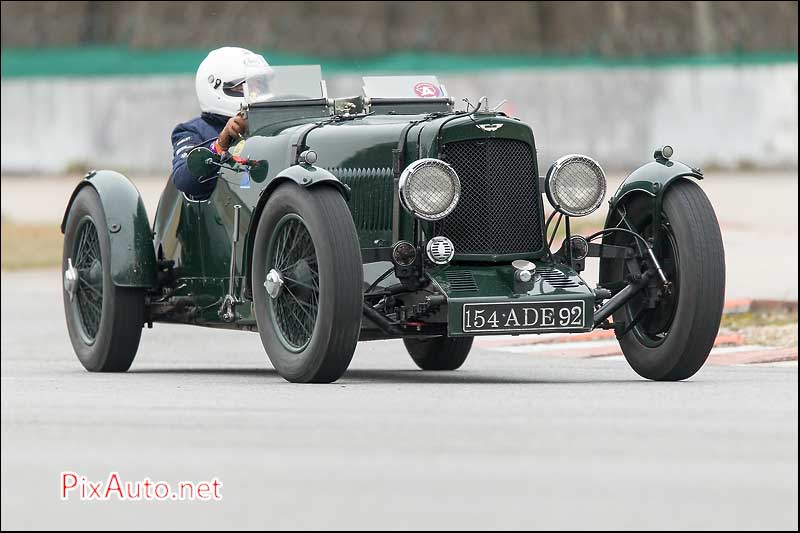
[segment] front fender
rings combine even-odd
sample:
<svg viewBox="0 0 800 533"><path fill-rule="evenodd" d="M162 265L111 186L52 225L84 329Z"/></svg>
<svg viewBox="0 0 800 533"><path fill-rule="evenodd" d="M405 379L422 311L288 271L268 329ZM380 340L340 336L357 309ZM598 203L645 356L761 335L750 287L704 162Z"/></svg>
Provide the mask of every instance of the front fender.
<svg viewBox="0 0 800 533"><path fill-rule="evenodd" d="M704 176L700 169L691 167L679 161L656 158L656 160L643 165L630 174L623 182L609 201L609 208L604 227L607 228L616 226L619 220L617 209L626 199L638 194L644 194L652 198L653 216L656 225L660 224L660 220L664 194L672 184L679 180L691 177L702 181ZM612 280L609 271L611 261L601 259L599 277L601 286ZM659 244L658 237L653 244L657 251Z"/></svg>
<svg viewBox="0 0 800 533"><path fill-rule="evenodd" d="M306 164L298 164L287 168L277 174L270 182L261 193L260 203L265 201L276 187L286 180L290 180L304 187L311 187L323 183L331 185L338 189L348 202L350 198L350 189L329 171L323 168Z"/></svg>
<svg viewBox="0 0 800 533"><path fill-rule="evenodd" d="M607 222L616 208L624 198L635 192L642 192L656 199L659 203L665 191L675 180L691 176L697 179L703 180L702 171L691 167L679 161L661 159L657 159L638 168L626 178L609 201L609 215Z"/></svg>
<svg viewBox="0 0 800 533"><path fill-rule="evenodd" d="M64 233L67 219L75 197L85 187L93 187L97 192L101 202L109 233L111 253L110 264L112 281L116 286L150 288L155 286L157 267L153 242L153 236L146 211L139 192L130 180L122 174L109 170L91 171L77 186L68 201L61 225L61 232Z"/></svg>

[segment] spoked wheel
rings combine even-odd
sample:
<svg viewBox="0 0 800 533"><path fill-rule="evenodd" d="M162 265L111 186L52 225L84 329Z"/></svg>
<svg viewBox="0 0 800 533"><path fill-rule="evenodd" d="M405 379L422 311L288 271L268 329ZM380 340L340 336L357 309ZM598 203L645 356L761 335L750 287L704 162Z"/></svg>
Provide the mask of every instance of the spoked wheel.
<svg viewBox="0 0 800 533"><path fill-rule="evenodd" d="M422 370L449 371L458 369L465 361L470 352L474 337L435 337L431 338L403 338L405 346L417 366Z"/></svg>
<svg viewBox="0 0 800 533"><path fill-rule="evenodd" d="M662 221L660 229L661 248L658 259L667 278L670 282L669 290L659 289L659 304L653 309L648 303L648 293L643 291L635 295L624 309L626 323L631 325L631 330L642 345L653 348L658 346L664 342L668 336L676 315L680 293L680 271L676 268L679 262L677 243L671 225L666 218L666 214L662 213ZM647 216L650 220L645 228L640 234L649 240L654 236L652 221L652 216ZM626 266L623 271L626 278L630 273Z"/></svg>
<svg viewBox="0 0 800 533"><path fill-rule="evenodd" d="M262 343L276 370L286 379L293 382L332 382L339 378L349 366L360 333L363 275L359 243L350 212L340 193L331 187L318 186L309 190L288 182L279 187L269 199L259 220L253 254L252 283L256 316Z"/></svg>
<svg viewBox="0 0 800 533"><path fill-rule="evenodd" d="M64 305L70 339L77 356L85 368L91 371L126 371L130 366L137 351L144 319L144 293L142 289L115 287L111 279L110 268L110 244L105 216L98 195L92 187L84 187L75 198L69 213L65 230L62 265Z"/></svg>
<svg viewBox="0 0 800 533"><path fill-rule="evenodd" d="M265 286L270 297L268 301L275 331L286 348L294 352L302 351L311 340L319 309L319 276L317 259L314 244L302 218L295 214L288 214L280 219L271 239L268 253L270 269L266 277Z"/></svg>
<svg viewBox="0 0 800 533"><path fill-rule="evenodd" d="M73 303L75 307L74 311L78 317L81 335L87 344L93 343L99 330L102 315L103 295L102 261L98 236L96 227L90 216L86 215L80 222L74 246L75 263L72 269L67 271L65 279L68 277L74 291ZM72 259L68 258L69 265Z"/></svg>
<svg viewBox="0 0 800 533"><path fill-rule="evenodd" d="M626 323L626 332L618 337L623 352L631 367L643 377L654 380L676 381L689 378L700 369L708 357L719 329L724 302L725 282L724 250L718 223L712 207L704 192L695 183L686 180L673 184L665 194L659 228L654 228L651 198L643 196L635 197L620 209L626 216L620 227L626 224L646 238L651 238L659 231L661 246L655 251L671 287L667 291L656 281L640 292L614 314L614 321ZM629 273L622 261L603 259L601 266L601 277L606 284L624 280ZM638 246L630 236L613 232L604 241L611 243Z"/></svg>

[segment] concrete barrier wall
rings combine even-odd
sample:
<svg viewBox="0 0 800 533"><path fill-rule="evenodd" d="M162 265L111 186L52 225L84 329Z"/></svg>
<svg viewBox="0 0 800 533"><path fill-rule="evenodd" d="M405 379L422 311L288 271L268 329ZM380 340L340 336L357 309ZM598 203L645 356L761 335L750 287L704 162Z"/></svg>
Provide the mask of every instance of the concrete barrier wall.
<svg viewBox="0 0 800 533"><path fill-rule="evenodd" d="M453 97L475 100L483 95L489 96L490 105L509 99L503 110L530 123L535 131L542 168L562 154L580 152L596 157L608 170L625 171L647 160L656 146L667 143L676 147L676 158L701 166L779 168L796 168L798 163L798 63L766 65L650 68L587 68L484 71L477 74L448 74L439 77ZM169 173L171 156L170 135L173 126L198 114L192 76L146 76L142 77L20 78L2 79L2 145L1 170L5 173L55 173L76 165L113 168L132 173ZM333 97L360 93L360 76L341 74L327 78L329 92Z"/></svg>

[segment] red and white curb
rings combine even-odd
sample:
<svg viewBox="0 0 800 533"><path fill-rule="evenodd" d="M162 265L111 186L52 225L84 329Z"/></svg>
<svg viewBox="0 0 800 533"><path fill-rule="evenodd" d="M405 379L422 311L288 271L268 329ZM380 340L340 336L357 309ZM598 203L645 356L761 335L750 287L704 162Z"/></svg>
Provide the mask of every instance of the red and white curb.
<svg viewBox="0 0 800 533"><path fill-rule="evenodd" d="M531 355L577 358L622 358L623 354L613 332L609 330L597 330L589 333L565 335L561 334L548 334L533 336L506 336L484 337L475 340L475 346L489 350ZM747 344L743 336L736 333L725 333L718 336L708 360L709 364L728 365L737 365L761 363L779 363L783 366L797 366L798 354L798 346L782 347L773 347ZM730 313L779 309L797 309L797 302L771 302L752 300L738 300L725 303L725 312Z"/></svg>
<svg viewBox="0 0 800 533"><path fill-rule="evenodd" d="M589 340L574 342L560 342L556 339L548 340L533 340L525 342L513 341L504 337L495 337L476 340L475 346L486 349L518 354L578 358L608 358L623 357L618 341L614 338L607 340ZM728 344L726 337L719 337L709 356L708 364L733 365L782 362L790 361L796 365L798 358L798 347L779 348L756 345L740 344Z"/></svg>

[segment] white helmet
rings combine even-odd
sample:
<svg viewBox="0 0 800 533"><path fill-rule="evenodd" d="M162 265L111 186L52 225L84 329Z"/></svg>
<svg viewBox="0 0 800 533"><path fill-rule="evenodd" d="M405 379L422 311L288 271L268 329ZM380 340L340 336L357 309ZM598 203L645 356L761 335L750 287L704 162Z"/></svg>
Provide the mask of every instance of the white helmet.
<svg viewBox="0 0 800 533"><path fill-rule="evenodd" d="M211 51L198 68L196 76L196 91L199 103L202 111L231 117L237 113L245 100L242 85L245 79L257 74L264 79L269 79L272 74L272 70L261 54L256 54L246 49L235 47L223 47ZM258 68L254 69L255 64Z"/></svg>

